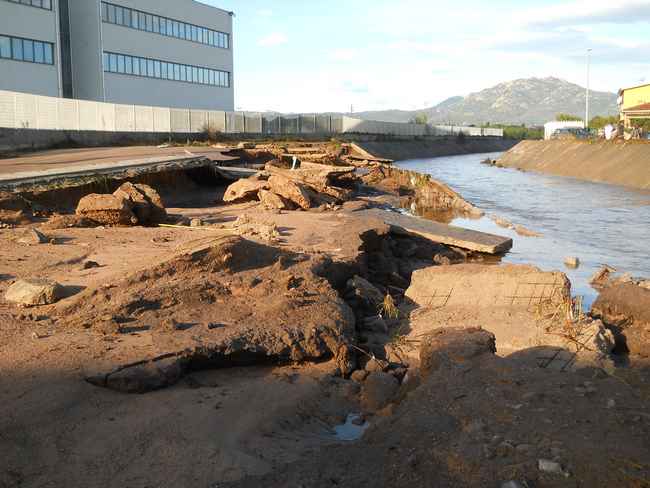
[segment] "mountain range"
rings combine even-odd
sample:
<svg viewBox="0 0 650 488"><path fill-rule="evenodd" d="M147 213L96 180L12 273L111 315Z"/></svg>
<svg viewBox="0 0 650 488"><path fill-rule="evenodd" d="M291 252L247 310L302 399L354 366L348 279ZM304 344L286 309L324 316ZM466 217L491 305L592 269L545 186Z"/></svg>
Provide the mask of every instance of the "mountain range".
<svg viewBox="0 0 650 488"><path fill-rule="evenodd" d="M419 114L426 114L431 124L481 125L486 123L497 124L524 124L528 126L541 125L556 118L557 113L563 113L584 116L585 108L585 88L561 79L549 77L521 79L505 82L465 97L458 96L449 98L436 106L415 111L393 110L360 112L352 114L353 117L369 120L392 122L407 122ZM590 91L590 116L602 116L618 114L617 94L608 92Z"/></svg>

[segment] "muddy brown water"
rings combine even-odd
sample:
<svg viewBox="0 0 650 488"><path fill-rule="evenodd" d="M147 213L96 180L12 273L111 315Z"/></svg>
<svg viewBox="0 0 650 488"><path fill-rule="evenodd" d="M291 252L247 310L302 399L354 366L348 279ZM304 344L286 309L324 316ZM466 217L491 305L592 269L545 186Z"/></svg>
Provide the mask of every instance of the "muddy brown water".
<svg viewBox="0 0 650 488"><path fill-rule="evenodd" d="M466 199L486 212L486 217L476 220L457 218L451 224L481 231L512 237L515 243L512 250L503 260L512 263L531 263L545 270L562 270L571 280L574 294L584 296L584 307L590 307L599 293L589 285L589 279L604 263L634 276L650 277L650 192L556 176L492 167L480 163L487 158L497 159L502 153L487 153L470 155L401 161L396 164L401 168L427 174L449 185ZM542 238L519 236L514 230L503 228L490 219L490 215L497 216L542 234ZM569 269L563 264L567 256L577 256L581 262L579 269Z"/></svg>

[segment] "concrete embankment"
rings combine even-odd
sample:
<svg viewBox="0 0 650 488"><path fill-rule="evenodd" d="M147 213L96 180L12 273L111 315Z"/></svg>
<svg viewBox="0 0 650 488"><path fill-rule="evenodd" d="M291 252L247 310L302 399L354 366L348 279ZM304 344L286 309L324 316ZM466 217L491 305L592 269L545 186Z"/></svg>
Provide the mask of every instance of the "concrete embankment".
<svg viewBox="0 0 650 488"><path fill-rule="evenodd" d="M556 141L523 141L506 153L497 163L501 166L576 178L589 181L613 184L641 189L650 189L650 143L640 141L622 142Z"/></svg>
<svg viewBox="0 0 650 488"><path fill-rule="evenodd" d="M396 160L404 160L470 154L506 151L516 145L518 141L509 139L483 137L485 138L466 138L462 143L456 138L420 138L408 140L378 140L361 142L357 141L357 145L377 157Z"/></svg>

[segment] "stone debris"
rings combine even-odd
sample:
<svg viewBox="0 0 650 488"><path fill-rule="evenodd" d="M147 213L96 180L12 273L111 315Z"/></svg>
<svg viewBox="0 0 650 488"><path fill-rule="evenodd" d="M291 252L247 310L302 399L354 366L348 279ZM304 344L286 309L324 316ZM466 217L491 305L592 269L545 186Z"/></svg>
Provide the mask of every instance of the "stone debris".
<svg viewBox="0 0 650 488"><path fill-rule="evenodd" d="M580 265L580 259L577 257L566 257L564 261L564 264L569 268L573 269L577 269Z"/></svg>
<svg viewBox="0 0 650 488"><path fill-rule="evenodd" d="M127 201L139 224L146 225L161 223L165 222L167 218L167 214L161 198L157 191L148 185L125 182L112 194L118 198L121 198Z"/></svg>
<svg viewBox="0 0 650 488"><path fill-rule="evenodd" d="M569 477L569 473L565 471L560 463L558 462L545 459L538 459L538 467L539 471L549 474L558 475L566 477Z"/></svg>
<svg viewBox="0 0 650 488"><path fill-rule="evenodd" d="M262 190L269 190L269 183L265 180L261 179L257 176L253 176L253 177L241 179L230 185L226 190L223 199L224 202L229 203L240 201L255 199L258 197L258 193Z"/></svg>
<svg viewBox="0 0 650 488"><path fill-rule="evenodd" d="M270 177L268 181L270 188L274 193L291 202L303 210L307 210L311 208L311 200L305 187L285 177L276 175Z"/></svg>
<svg viewBox="0 0 650 488"><path fill-rule="evenodd" d="M380 290L367 280L357 275L350 279L347 283L345 296L348 301L355 302L354 310L361 309L367 313L376 316L379 312L384 299L384 295Z"/></svg>
<svg viewBox="0 0 650 488"><path fill-rule="evenodd" d="M80 200L76 210L77 215L87 218L100 225L136 225L139 221L132 211L129 200L109 194L90 194L85 196Z"/></svg>
<svg viewBox="0 0 650 488"><path fill-rule="evenodd" d="M258 197L263 207L270 210L292 210L296 208L294 204L281 196L271 191L265 189L261 189L258 193Z"/></svg>
<svg viewBox="0 0 650 488"><path fill-rule="evenodd" d="M49 238L41 232L36 229L29 229L23 236L18 239L19 243L27 245L33 245L44 244L49 242Z"/></svg>
<svg viewBox="0 0 650 488"><path fill-rule="evenodd" d="M52 304L64 297L64 288L58 283L54 281L45 279L26 279L24 280L19 280L9 287L5 295L5 300L25 307L39 306Z"/></svg>

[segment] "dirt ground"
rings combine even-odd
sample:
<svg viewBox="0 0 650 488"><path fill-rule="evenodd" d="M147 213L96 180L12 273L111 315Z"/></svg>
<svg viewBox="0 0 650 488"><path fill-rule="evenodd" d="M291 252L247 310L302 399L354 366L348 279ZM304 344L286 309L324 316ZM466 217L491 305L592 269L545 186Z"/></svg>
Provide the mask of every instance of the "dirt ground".
<svg viewBox="0 0 650 488"><path fill-rule="evenodd" d="M225 182L186 178L148 182L161 192L171 222L186 222L174 227L124 227L54 228L40 215L0 231L0 297L17 279L48 278L64 285L67 296L57 304L23 309L0 299L0 487L175 487L276 486L280 487L459 486L555 487L602 486L643 487L650 483L650 376L647 363L613 372L590 366L567 372L537 368L534 359L549 353L544 347L502 351L483 347L495 339L488 331L480 345L470 344L474 337L464 329L444 344L421 347L415 357L399 358L403 327L409 323L407 292L414 272L435 266L450 268L460 263L499 261L414 237L393 233L388 225L362 217L364 207L399 203L399 184L362 185L351 202L307 211L266 210L256 201L223 205ZM363 415L355 422L368 429L362 438L346 442L335 432L355 412ZM49 242L29 245L18 242L30 228L40 228ZM80 195L71 190L70 203L58 198L58 209L71 208ZM489 312L471 314L472 327L480 326ZM203 225L185 225L196 218Z"/></svg>

